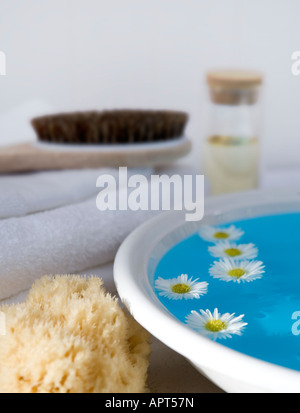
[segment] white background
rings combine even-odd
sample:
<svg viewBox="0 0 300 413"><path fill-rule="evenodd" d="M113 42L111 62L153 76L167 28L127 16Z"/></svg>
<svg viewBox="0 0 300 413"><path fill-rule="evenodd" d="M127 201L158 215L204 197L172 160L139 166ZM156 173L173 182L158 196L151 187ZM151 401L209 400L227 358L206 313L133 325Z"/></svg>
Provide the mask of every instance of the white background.
<svg viewBox="0 0 300 413"><path fill-rule="evenodd" d="M0 0L0 50L5 52L7 60L7 76L0 76L0 114L31 99L39 99L48 102L59 111L112 108L172 108L188 111L190 115L187 133L194 142L194 149L189 160L199 167L199 151L205 123L204 108L205 98L205 73L209 68L228 67L239 67L262 70L265 75L264 106L264 124L265 160L268 167L300 165L300 76L293 76L291 71L293 51L300 50L300 0L79 0ZM0 142L5 136L6 130L0 130Z"/></svg>

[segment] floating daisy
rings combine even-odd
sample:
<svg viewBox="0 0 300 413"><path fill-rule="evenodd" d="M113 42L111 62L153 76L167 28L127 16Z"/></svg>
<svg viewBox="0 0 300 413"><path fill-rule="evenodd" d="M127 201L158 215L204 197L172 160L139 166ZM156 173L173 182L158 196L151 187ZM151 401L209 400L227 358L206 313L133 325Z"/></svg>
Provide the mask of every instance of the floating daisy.
<svg viewBox="0 0 300 413"><path fill-rule="evenodd" d="M245 244L241 244L231 243L227 241L221 241L215 245L208 248L208 249L212 256L219 258L229 258L241 260L246 259L252 259L256 258L258 254L258 250L253 243Z"/></svg>
<svg viewBox="0 0 300 413"><path fill-rule="evenodd" d="M265 267L261 261L250 261L246 260L242 261L236 261L232 259L224 258L223 260L217 261L213 263L209 270L210 275L215 278L223 280L229 282L231 281L239 283L242 282L250 282L255 280L261 278L264 272L264 267Z"/></svg>
<svg viewBox="0 0 300 413"><path fill-rule="evenodd" d="M203 240L211 242L217 242L221 240L235 241L240 239L240 238L244 233L241 229L237 228L233 225L232 225L228 227L223 227L205 226L201 228L198 234Z"/></svg>
<svg viewBox="0 0 300 413"><path fill-rule="evenodd" d="M219 339L223 339L230 338L234 335L241 335L247 323L241 321L244 315L237 316L236 318L234 313L232 314L226 313L222 315L219 313L217 307L212 314L209 310L204 311L200 309L201 312L193 311L186 317L186 321L189 326L201 334L209 337L215 340L219 338Z"/></svg>
<svg viewBox="0 0 300 413"><path fill-rule="evenodd" d="M158 294L167 298L176 300L185 299L190 299L199 298L203 295L207 293L208 282L198 282L198 279L192 280L192 276L190 279L187 274L183 274L175 278L169 279L164 279L160 277L155 281L155 287L159 292Z"/></svg>

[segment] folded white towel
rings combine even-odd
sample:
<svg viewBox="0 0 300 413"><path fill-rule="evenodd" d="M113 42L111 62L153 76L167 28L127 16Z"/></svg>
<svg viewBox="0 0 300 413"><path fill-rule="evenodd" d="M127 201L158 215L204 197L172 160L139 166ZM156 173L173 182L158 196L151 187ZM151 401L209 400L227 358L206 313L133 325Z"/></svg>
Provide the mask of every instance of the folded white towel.
<svg viewBox="0 0 300 413"><path fill-rule="evenodd" d="M118 169L112 168L102 168L100 169L72 170L58 171L49 171L45 172L11 175L5 175L0 177L0 219L6 218L23 216L32 213L39 212L82 201L98 193L99 189L96 186L97 178L101 175L108 174L114 177L118 183L119 173ZM129 169L126 175L130 176L137 173L141 173L147 177L151 174L152 168L146 168L142 170L138 169Z"/></svg>
<svg viewBox="0 0 300 413"><path fill-rule="evenodd" d="M150 211L108 211L100 212L96 206L96 198L94 197L87 201L20 218L12 218L0 221L0 299L8 297L29 287L34 280L45 274L71 273L94 267L108 262L113 259L118 247L122 241L135 227L155 213Z"/></svg>
<svg viewBox="0 0 300 413"><path fill-rule="evenodd" d="M112 210L98 211L96 204L96 194L86 200L37 213L32 213L28 215L0 220L0 300L9 297L29 288L34 280L46 274L77 273L82 272L90 268L97 267L113 260L117 249L128 234L144 221L158 213L160 211L142 210L135 211L127 210ZM47 202L42 200L42 193L37 190L35 194L39 211L41 207L41 202L53 206L53 202L48 198ZM172 175L176 172L183 174L188 172L184 167L182 170L165 170L159 172ZM79 195L71 191L66 197L68 202L80 199ZM147 179L140 187L140 191L149 193L149 187ZM52 192L54 198L62 200L64 194L57 187L56 195ZM130 190L124 187L114 194L126 198L124 192ZM30 210L36 209L35 203L31 201ZM40 188L46 197L47 190ZM14 197L14 193L10 193L10 200ZM118 170L114 170L114 175L119 172ZM96 187L97 193L101 190ZM79 187L83 185L81 181Z"/></svg>

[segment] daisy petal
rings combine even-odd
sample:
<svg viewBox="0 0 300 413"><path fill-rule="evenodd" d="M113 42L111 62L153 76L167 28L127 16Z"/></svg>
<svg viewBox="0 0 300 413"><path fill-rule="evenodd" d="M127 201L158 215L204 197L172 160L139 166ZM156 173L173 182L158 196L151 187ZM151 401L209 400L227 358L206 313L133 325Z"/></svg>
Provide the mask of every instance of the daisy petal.
<svg viewBox="0 0 300 413"><path fill-rule="evenodd" d="M209 270L210 275L215 278L228 282L235 282L239 283L244 282L251 282L262 277L264 273L264 264L260 261L247 261L249 260L238 261L231 258L224 258L213 263Z"/></svg>
<svg viewBox="0 0 300 413"><path fill-rule="evenodd" d="M192 278L188 278L188 274L183 274L175 278L168 279L164 279L160 277L155 281L155 287L158 291L158 295L171 299L175 300L188 299L199 299L203 295L207 293L208 282L198 282L198 278L194 280Z"/></svg>
<svg viewBox="0 0 300 413"><path fill-rule="evenodd" d="M244 233L241 229L237 228L233 225L229 225L231 226L225 227L203 226L199 231L199 235L202 239L206 241L215 243L220 241L223 240L231 241L235 241L239 240Z"/></svg>
<svg viewBox="0 0 300 413"><path fill-rule="evenodd" d="M193 310L186 318L187 324L193 329L203 335L213 339L213 340L230 338L234 335L241 335L247 323L241 321L244 316L245 315L241 315L235 318L235 314L225 313L223 315L219 313L217 308L215 308L212 315L209 309L205 311L201 309L199 313Z"/></svg>
<svg viewBox="0 0 300 413"><path fill-rule="evenodd" d="M241 244L231 243L227 241L222 241L215 245L208 248L211 255L218 258L230 258L236 260L252 259L256 258L258 254L258 250L256 246L252 243L246 244Z"/></svg>

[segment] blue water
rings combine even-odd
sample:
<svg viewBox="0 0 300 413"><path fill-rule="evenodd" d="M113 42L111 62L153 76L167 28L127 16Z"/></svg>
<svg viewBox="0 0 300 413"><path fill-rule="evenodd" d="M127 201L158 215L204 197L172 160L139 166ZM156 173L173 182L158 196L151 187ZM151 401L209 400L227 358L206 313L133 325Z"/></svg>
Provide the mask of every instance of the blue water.
<svg viewBox="0 0 300 413"><path fill-rule="evenodd" d="M184 300L173 300L157 295L162 304L177 318L184 323L186 317L192 310L207 309L213 311L215 307L222 313L245 314L243 321L249 323L241 336L234 335L230 338L216 340L221 344L254 357L300 371L300 335L294 334L300 331L300 326L293 325L297 320L292 319L293 312L300 311L300 213L285 214L260 217L228 223L223 227L233 224L244 231L244 235L236 242L241 244L254 243L258 249L258 255L256 259L262 261L265 266L265 272L261 279L245 283L227 282L214 278L209 274L208 270L212 263L218 259L210 255L208 247L215 244L201 239L199 235L195 234L184 240L171 249L163 256L156 269L152 285L155 291L154 283L157 278L173 278L183 274L209 283L207 294L198 299Z"/></svg>

